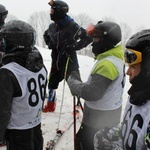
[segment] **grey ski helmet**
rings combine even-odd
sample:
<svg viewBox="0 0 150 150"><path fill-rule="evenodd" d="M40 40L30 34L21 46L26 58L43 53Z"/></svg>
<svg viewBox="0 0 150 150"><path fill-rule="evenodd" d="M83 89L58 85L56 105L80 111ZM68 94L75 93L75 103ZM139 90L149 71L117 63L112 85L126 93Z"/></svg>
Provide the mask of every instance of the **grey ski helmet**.
<svg viewBox="0 0 150 150"><path fill-rule="evenodd" d="M142 60L141 65L142 63L141 68L142 72L146 77L150 77L150 29L145 29L147 30L143 30L134 34L134 35L130 37L128 41L126 43L125 47L128 49L130 49L141 52L142 54Z"/></svg>
<svg viewBox="0 0 150 150"><path fill-rule="evenodd" d="M51 0L48 4L50 5L52 10L53 10L53 14L52 11L50 14L51 20L56 21L57 21L63 18L69 10L69 7L67 3L63 1L59 0L54 0L56 1Z"/></svg>
<svg viewBox="0 0 150 150"><path fill-rule="evenodd" d="M11 53L17 50L23 50L21 49L31 50L35 44L36 33L33 27L27 23L19 20L13 20L8 22L3 26L3 27L0 32L2 35L2 36L4 43L5 52L7 53Z"/></svg>

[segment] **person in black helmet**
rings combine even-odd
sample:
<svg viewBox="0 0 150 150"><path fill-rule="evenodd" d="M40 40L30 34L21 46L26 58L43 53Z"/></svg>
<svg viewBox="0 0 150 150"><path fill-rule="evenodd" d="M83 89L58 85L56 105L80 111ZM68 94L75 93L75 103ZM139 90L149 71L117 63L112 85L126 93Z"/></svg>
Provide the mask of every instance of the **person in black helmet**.
<svg viewBox="0 0 150 150"><path fill-rule="evenodd" d="M63 1L58 0L56 1L51 0L49 4L51 7L50 17L53 22L54 20L54 22L50 24L48 29L45 31L44 35L44 39L49 49L52 49L51 57L52 59L51 69L49 77L48 90L49 88L49 94L46 106L44 107L43 112L51 112L55 111L56 103L56 88L57 90L59 84L62 80L67 78L68 74L70 74L70 72L74 70L78 71L79 66L78 63L77 57L76 50L79 50L85 47L90 43L92 42L92 38L91 38L86 35L86 30L81 27L69 16L67 14L69 10L69 7L67 3ZM69 60L68 65L67 64L67 60Z"/></svg>
<svg viewBox="0 0 150 150"><path fill-rule="evenodd" d="M112 146L114 149L117 148L120 150L149 150L150 148L150 29L146 29L136 33L130 37L125 46L126 47L124 55L125 56L125 60L128 66L126 73L129 77L129 80L131 84L131 86L128 92L129 97L128 98L125 109L122 122L119 126L109 130L97 133L95 137L95 150L102 150L100 149L107 150L112 150ZM103 141L102 138L102 133L103 135ZM100 147L103 145L105 147Z"/></svg>
<svg viewBox="0 0 150 150"><path fill-rule="evenodd" d="M88 79L86 82L82 82L78 73L79 72L72 72L67 81L72 94L85 100L84 107L83 118L81 126L77 134L77 140L76 142L78 150L93 150L94 148L93 139L96 132L101 129L105 128L105 126L109 127L113 127L119 124L120 120L122 101L122 96L124 87L125 77L125 66L122 47L121 42L121 31L120 27L117 23L104 21L100 21L95 25L90 25L87 29L87 33L93 37L92 50L95 56L96 62L92 69Z"/></svg>
<svg viewBox="0 0 150 150"><path fill-rule="evenodd" d="M0 33L2 36L4 43L5 53L2 59L3 66L0 69L0 115L0 141L2 141L5 137L7 145L7 149L12 150L43 150L43 140L41 128L41 117L43 105L45 97L46 90L47 76L47 71L43 63L42 57L39 51L35 47L35 30L30 25L25 22L18 20L13 20L6 23L1 30Z"/></svg>
<svg viewBox="0 0 150 150"><path fill-rule="evenodd" d="M8 14L8 10L6 9L4 5L0 4L0 31L2 27L5 23L5 20ZM4 55L4 50L3 43L1 35L0 36L0 68L2 65L2 59L1 61L2 58L3 53Z"/></svg>

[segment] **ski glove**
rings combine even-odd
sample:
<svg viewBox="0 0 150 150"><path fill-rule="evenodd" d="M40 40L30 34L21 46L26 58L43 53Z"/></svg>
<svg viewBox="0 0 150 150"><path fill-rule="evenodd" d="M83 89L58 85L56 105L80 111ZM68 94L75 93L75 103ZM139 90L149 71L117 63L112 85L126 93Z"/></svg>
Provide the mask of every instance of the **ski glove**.
<svg viewBox="0 0 150 150"><path fill-rule="evenodd" d="M81 94L82 82L79 72L75 71L71 72L71 73L67 80L68 85L72 94L72 95L77 96L81 97L80 96Z"/></svg>
<svg viewBox="0 0 150 150"><path fill-rule="evenodd" d="M73 52L71 51L76 51L77 49L77 45L75 44L70 44L70 42L65 42L67 43L64 43L61 49L63 50L61 51L63 51L69 55Z"/></svg>
<svg viewBox="0 0 150 150"><path fill-rule="evenodd" d="M105 127L105 129L102 129L97 132L94 137L94 150L123 150L123 145L122 140L120 136L120 126L115 126L117 127L111 128Z"/></svg>

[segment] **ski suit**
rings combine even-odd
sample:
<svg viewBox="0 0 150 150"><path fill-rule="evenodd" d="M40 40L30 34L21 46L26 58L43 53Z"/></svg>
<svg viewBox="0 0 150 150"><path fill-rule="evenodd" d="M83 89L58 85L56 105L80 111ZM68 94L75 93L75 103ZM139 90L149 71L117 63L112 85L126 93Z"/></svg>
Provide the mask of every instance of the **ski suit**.
<svg viewBox="0 0 150 150"><path fill-rule="evenodd" d="M48 85L49 93L47 104L44 108L42 112L52 112L55 110L56 104L56 88L57 90L59 84L62 80L67 78L70 73L71 72L75 70L78 71L79 66L77 58L76 50L79 50L85 47L90 43L92 42L92 38L87 36L85 30L76 23L70 16L66 15L65 16L65 17L57 22L52 23L48 26L50 27L45 31L44 36L45 41L49 48L50 49L52 49L51 56L52 59L51 68L50 72Z"/></svg>

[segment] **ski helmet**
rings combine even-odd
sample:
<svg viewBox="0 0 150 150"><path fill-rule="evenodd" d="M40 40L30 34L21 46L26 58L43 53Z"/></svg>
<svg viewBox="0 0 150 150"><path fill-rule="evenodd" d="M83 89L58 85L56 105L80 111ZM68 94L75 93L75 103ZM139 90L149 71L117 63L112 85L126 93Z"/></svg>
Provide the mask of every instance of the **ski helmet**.
<svg viewBox="0 0 150 150"><path fill-rule="evenodd" d="M7 16L8 12L8 10L6 10L5 5L4 7L1 3L0 6L0 27L4 25L4 22Z"/></svg>
<svg viewBox="0 0 150 150"><path fill-rule="evenodd" d="M52 0L48 3L51 7L51 13L50 14L51 20L56 21L60 20L60 19L64 18L64 17L69 10L69 7L67 3L63 1L57 0L54 1Z"/></svg>
<svg viewBox="0 0 150 150"><path fill-rule="evenodd" d="M87 29L87 34L93 36L91 37L99 39L99 42L93 42L92 45L93 46L92 50L95 55L97 55L106 51L116 46L116 44L120 42L121 40L122 35L121 34L121 30L120 26L116 23L114 22L104 21L100 21L95 25L90 25Z"/></svg>
<svg viewBox="0 0 150 150"><path fill-rule="evenodd" d="M5 52L7 53L11 53L13 52L23 50L21 49L28 50L32 50L32 49L35 44L35 37L36 33L33 27L25 22L17 20L14 20L7 22L3 27L0 32L2 35L2 36L4 43Z"/></svg>
<svg viewBox="0 0 150 150"><path fill-rule="evenodd" d="M0 5L0 16L3 15L7 15L8 14L8 10L5 8L6 7L1 4Z"/></svg>
<svg viewBox="0 0 150 150"><path fill-rule="evenodd" d="M150 77L150 29L145 29L147 30L143 30L134 34L134 35L130 37L128 41L126 43L125 47L128 49L134 50L140 52L141 52L142 55L141 58L142 56L141 60L142 58L141 63L141 71L145 76Z"/></svg>

